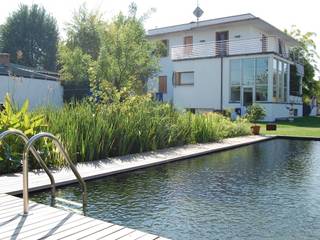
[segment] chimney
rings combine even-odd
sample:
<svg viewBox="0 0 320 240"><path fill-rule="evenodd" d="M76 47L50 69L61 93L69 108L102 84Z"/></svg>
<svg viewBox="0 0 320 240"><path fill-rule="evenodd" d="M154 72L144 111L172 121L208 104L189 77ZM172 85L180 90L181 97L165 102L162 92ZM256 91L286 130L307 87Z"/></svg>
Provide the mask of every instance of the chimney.
<svg viewBox="0 0 320 240"><path fill-rule="evenodd" d="M7 65L9 65L10 61L10 54L6 53L0 53L0 64Z"/></svg>

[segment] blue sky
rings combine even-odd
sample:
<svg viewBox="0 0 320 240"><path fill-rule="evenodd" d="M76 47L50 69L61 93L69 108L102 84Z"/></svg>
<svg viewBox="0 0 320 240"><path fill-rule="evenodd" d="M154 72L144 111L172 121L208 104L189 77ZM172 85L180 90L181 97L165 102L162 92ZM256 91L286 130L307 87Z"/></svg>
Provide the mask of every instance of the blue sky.
<svg viewBox="0 0 320 240"><path fill-rule="evenodd" d="M280 29L289 28L293 25L297 25L304 32L309 31L316 32L318 36L316 40L317 45L320 53L320 26L319 28L320 18L319 9L315 0L294 1L282 0L269 0L265 1L253 0L225 0L221 1L209 0L199 0L199 5L205 11L201 20L246 13L251 13L267 21ZM73 11L79 7L82 3L86 3L87 7L91 9L99 9L104 15L106 19L110 19L120 11L126 12L129 4L133 0L1 0L1 5L0 25L4 22L9 13L16 9L20 3L30 4L35 3L42 5L57 19L62 37L64 34L64 30L65 23L71 19ZM151 8L157 9L145 23L147 29L189 22L196 20L192 13L197 4L197 0L136 0L140 14L146 12Z"/></svg>

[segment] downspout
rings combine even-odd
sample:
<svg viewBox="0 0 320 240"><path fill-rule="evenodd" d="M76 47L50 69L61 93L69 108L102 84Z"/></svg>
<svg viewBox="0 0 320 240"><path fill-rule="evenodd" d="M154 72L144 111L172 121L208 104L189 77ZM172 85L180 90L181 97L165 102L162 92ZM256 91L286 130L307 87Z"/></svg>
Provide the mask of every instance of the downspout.
<svg viewBox="0 0 320 240"><path fill-rule="evenodd" d="M221 55L221 65L220 63L221 67L221 92L220 97L221 95L220 102L220 109L222 113L223 109L223 55Z"/></svg>

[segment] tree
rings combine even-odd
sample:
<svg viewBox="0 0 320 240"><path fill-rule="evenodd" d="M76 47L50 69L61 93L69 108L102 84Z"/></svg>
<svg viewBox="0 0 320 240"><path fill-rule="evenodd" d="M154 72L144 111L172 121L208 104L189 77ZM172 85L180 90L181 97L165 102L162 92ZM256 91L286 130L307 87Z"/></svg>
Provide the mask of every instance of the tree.
<svg viewBox="0 0 320 240"><path fill-rule="evenodd" d="M50 70L56 70L56 59L58 39L59 38L56 20L49 14L46 11L43 7L34 4L30 7L24 5L20 5L18 10L14 12L8 17L6 22L2 27L1 33L2 51L5 52L10 53L12 62L22 64L27 66Z"/></svg>
<svg viewBox="0 0 320 240"><path fill-rule="evenodd" d="M116 16L111 23L106 24L101 34L101 47L98 59L96 65L95 73L90 79L93 92L96 93L101 93L109 91L108 87L112 86L118 91L125 89L129 90L135 93L141 93L143 90L143 86L146 80L157 72L159 68L159 55L157 49L157 45L147 39L143 23L144 15L141 19L136 16L137 8L136 4L130 4L128 17L121 13Z"/></svg>
<svg viewBox="0 0 320 240"><path fill-rule="evenodd" d="M292 49L290 54L292 58L298 58L301 63L304 67L304 74L302 86L303 88L303 98L306 103L312 96L316 96L320 99L320 85L319 80L315 78L315 72L319 70L317 64L318 59L319 61L319 54L317 53L316 44L313 38L316 37L316 33L311 32L303 33L296 26L292 26L291 32L285 31L286 32L299 41L299 46Z"/></svg>
<svg viewBox="0 0 320 240"><path fill-rule="evenodd" d="M100 37L99 30L103 24L102 17L99 11L89 11L84 4L79 9L79 10L74 13L73 17L72 22L68 23L66 28L67 34L66 46L71 49L80 48L84 53L89 55L95 60L97 59L99 54L100 48Z"/></svg>

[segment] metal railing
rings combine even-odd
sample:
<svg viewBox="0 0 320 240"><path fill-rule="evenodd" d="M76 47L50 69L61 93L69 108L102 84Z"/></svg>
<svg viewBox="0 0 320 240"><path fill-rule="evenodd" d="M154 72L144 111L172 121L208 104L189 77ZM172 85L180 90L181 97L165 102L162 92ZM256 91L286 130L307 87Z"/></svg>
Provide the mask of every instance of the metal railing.
<svg viewBox="0 0 320 240"><path fill-rule="evenodd" d="M31 152L41 167L45 172L48 176L50 180L51 186L51 206L53 203L53 198L54 200L56 190L55 185L55 181L53 176L49 169L44 162L39 154L36 149L32 146L30 149ZM14 135L21 138L27 146L29 139L22 131L16 129L12 129L1 133L0 136L0 141L2 141L7 137L11 135Z"/></svg>
<svg viewBox="0 0 320 240"><path fill-rule="evenodd" d="M85 215L87 204L87 189L86 185L84 181L77 170L75 166L72 162L70 157L60 142L57 137L50 133L42 132L30 138L25 147L23 154L23 206L24 204L23 210L24 214L28 214L29 206L28 180L28 158L29 152L32 148L34 143L38 140L42 138L48 138L52 140L54 144L67 162L73 173L77 179L80 185L82 192L82 200L83 212Z"/></svg>
<svg viewBox="0 0 320 240"><path fill-rule="evenodd" d="M86 214L87 200L87 188L85 183L74 165L71 160L70 157L60 142L53 134L44 132L39 134L35 135L29 139L22 131L15 129L11 129L4 132L0 133L0 141L3 141L7 136L14 135L20 137L24 141L25 145L23 153L22 165L23 169L23 214L28 214L29 210L29 195L28 191L29 187L28 182L28 160L29 152L31 152L39 164L44 170L48 176L50 180L51 186L51 206L55 205L56 200L63 202L68 202L68 204L79 206L79 204L74 202L58 198L55 197L56 190L54 177L45 163L33 145L36 141L42 138L48 138L52 140L54 144L62 155L69 165L73 173L76 177L80 185L82 192L82 203L83 213Z"/></svg>
<svg viewBox="0 0 320 240"><path fill-rule="evenodd" d="M289 52L284 45L279 44L279 39L274 36L263 36L265 37L255 38L241 39L221 41L213 41L209 42L186 45L175 46L171 48L171 60L178 60L200 58L237 55L246 54L262 53L273 52L278 54L286 58L290 57L289 56Z"/></svg>

